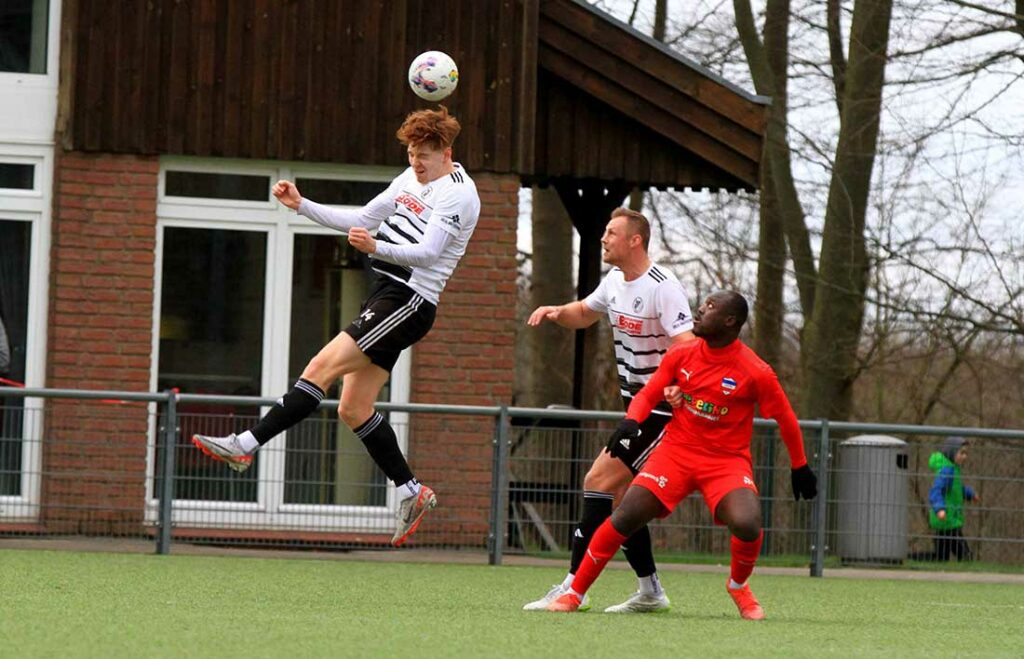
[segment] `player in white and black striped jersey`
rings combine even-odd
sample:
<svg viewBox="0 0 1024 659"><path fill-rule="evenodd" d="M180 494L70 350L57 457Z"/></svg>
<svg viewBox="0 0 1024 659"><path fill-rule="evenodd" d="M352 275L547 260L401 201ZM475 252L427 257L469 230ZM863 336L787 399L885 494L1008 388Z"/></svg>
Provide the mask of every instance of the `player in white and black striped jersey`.
<svg viewBox="0 0 1024 659"><path fill-rule="evenodd" d="M460 165L452 160L452 145L461 128L444 107L410 113L396 135L407 148L410 167L392 181L388 188L359 210L330 208L303 198L293 183L279 180L271 191L285 205L321 225L347 232L350 244L370 257L371 266L381 277L362 307L359 316L311 360L294 386L252 429L225 437L193 436L193 442L210 456L223 461L238 472L248 468L257 449L316 410L330 385L343 379L338 415L355 432L387 477L395 483L399 500L398 523L392 543L398 547L416 530L424 514L436 505L435 492L418 482L400 449L393 428L373 406L402 350L419 341L432 327L440 294L464 253L475 228L481 205L474 182Z"/></svg>
<svg viewBox="0 0 1024 659"><path fill-rule="evenodd" d="M672 343L692 340L693 321L686 293L673 273L651 262L647 253L650 236L649 223L641 213L618 207L612 214L602 238L602 260L613 266L594 292L582 300L558 306L541 306L531 314L527 324L535 326L548 319L572 330L587 327L606 315L612 325L620 388L625 408L649 379ZM583 513L574 535L570 572L562 584L557 584L542 598L525 606L526 610L543 610L568 588L583 558L591 536L612 511L613 500L623 492L660 440L664 427L671 418L671 407L665 402L647 418L638 438L608 445L598 456L585 477ZM624 603L607 608L606 612L626 613L659 611L669 608L669 601L658 580L649 531L645 526L623 544L624 552L639 581L639 590Z"/></svg>

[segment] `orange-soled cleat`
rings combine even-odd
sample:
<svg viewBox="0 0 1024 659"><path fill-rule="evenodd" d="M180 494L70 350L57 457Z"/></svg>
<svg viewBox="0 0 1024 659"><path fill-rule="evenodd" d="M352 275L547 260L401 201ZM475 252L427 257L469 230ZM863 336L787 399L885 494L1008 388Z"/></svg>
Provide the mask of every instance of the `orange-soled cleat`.
<svg viewBox="0 0 1024 659"><path fill-rule="evenodd" d="M571 590L562 595L548 605L547 610L553 612L576 612L581 608L582 601L581 597Z"/></svg>
<svg viewBox="0 0 1024 659"><path fill-rule="evenodd" d="M397 514L397 523L396 530L391 542L392 546L401 546L418 528L424 516L437 505L437 499L433 490L425 485L421 485L418 495L406 499L401 502Z"/></svg>
<svg viewBox="0 0 1024 659"><path fill-rule="evenodd" d="M744 584L743 588L735 589L729 587L729 581L727 580L726 588L729 594L735 603L743 619L752 620L763 620L765 617L765 612L752 592L748 585Z"/></svg>
<svg viewBox="0 0 1024 659"><path fill-rule="evenodd" d="M232 469L237 472L243 472L249 468L253 461L253 456L243 450L235 434L224 437L217 437L198 435L192 437L191 441L196 446L206 455L216 460L224 462Z"/></svg>

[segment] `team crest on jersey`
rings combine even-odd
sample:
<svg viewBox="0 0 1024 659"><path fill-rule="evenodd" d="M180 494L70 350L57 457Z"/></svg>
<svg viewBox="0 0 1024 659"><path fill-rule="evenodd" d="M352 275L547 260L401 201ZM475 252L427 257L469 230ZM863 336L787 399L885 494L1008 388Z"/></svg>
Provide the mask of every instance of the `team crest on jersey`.
<svg viewBox="0 0 1024 659"><path fill-rule="evenodd" d="M636 297L633 302L633 309L634 313L639 313L642 309L644 305L643 299L640 297Z"/></svg>
<svg viewBox="0 0 1024 659"><path fill-rule="evenodd" d="M728 396L736 389L737 385L736 381L732 378L728 377L724 377L721 382L722 391L724 395Z"/></svg>

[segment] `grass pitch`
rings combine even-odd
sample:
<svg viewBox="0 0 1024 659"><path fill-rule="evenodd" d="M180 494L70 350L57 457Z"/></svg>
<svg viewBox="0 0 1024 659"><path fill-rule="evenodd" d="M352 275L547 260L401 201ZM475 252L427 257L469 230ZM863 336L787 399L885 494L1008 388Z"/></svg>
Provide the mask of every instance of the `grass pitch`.
<svg viewBox="0 0 1024 659"><path fill-rule="evenodd" d="M806 578L755 574L751 584L769 615L764 622L741 621L724 589L724 574L666 572L661 576L674 605L670 613L641 616L601 614L602 607L622 601L635 588L635 578L626 570L607 570L591 591L595 609L583 614L526 613L519 609L562 577L561 569L344 561L83 553L0 549L0 657L394 657L618 657L889 656L1020 656L1024 651L1024 596L1016 585Z"/></svg>

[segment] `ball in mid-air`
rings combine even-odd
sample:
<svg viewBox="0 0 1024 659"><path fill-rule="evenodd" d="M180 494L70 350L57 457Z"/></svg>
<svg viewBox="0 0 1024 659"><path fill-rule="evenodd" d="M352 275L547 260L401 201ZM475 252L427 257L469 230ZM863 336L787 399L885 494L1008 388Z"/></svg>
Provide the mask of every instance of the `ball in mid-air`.
<svg viewBox="0 0 1024 659"><path fill-rule="evenodd" d="M408 79L410 86L416 95L428 101L439 101L450 95L455 89L458 83L458 69L453 59L445 53L438 51L428 51L419 55L412 61L408 73Z"/></svg>

